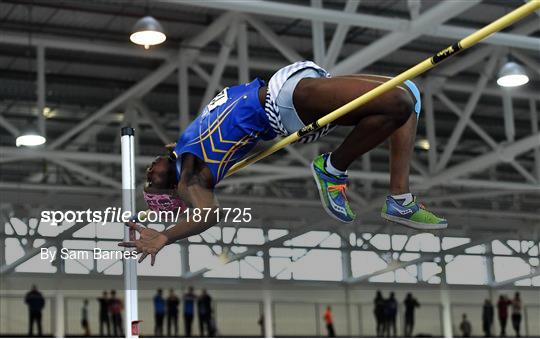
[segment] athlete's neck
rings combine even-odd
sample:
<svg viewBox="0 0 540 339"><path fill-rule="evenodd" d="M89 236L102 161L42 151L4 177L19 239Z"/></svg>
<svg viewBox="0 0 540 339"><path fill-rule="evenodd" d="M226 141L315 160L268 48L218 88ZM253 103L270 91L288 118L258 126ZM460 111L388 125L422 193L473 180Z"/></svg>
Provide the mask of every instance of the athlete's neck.
<svg viewBox="0 0 540 339"><path fill-rule="evenodd" d="M261 86L259 89L258 94L259 100L262 107L266 106L265 105L265 100L267 93L267 86Z"/></svg>

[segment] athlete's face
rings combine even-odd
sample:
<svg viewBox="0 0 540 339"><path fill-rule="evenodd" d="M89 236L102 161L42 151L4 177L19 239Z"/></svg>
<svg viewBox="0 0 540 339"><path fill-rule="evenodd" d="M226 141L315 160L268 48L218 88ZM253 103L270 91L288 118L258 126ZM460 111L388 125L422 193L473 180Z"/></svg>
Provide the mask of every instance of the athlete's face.
<svg viewBox="0 0 540 339"><path fill-rule="evenodd" d="M160 156L154 160L147 170L147 184L145 190L150 193L155 190L173 189L176 187L176 183L172 180L171 175L171 171L174 171L174 168L171 168L172 164L166 156Z"/></svg>

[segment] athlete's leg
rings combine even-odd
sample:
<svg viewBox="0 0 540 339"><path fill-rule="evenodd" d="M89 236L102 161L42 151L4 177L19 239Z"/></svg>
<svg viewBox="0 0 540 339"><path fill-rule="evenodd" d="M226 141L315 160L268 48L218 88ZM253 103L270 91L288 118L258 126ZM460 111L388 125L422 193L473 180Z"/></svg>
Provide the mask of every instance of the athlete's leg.
<svg viewBox="0 0 540 339"><path fill-rule="evenodd" d="M376 98L336 121L338 125L355 126L345 140L330 156L323 155L315 159L313 167L314 173L324 205L330 214L343 221L352 221L355 215L350 208L344 193L346 178L345 171L353 161L388 138L390 138L390 167L391 177L390 190L393 195L388 197L381 214L385 218L412 227L426 229L435 229L447 227L447 222L428 211L409 193L409 179L410 163L416 132L417 118L413 111L419 112L420 99L418 89L410 82L407 86L398 87ZM309 123L346 104L379 85L388 79L375 76L346 76L327 79L305 79L299 82L293 97L296 110L304 123Z"/></svg>
<svg viewBox="0 0 540 339"><path fill-rule="evenodd" d="M316 158L313 163L312 169L319 191L323 206L330 215L343 222L352 222L355 218L355 214L351 208L345 193L347 177L345 172L352 162L390 137L394 131L407 122L413 109L413 102L407 91L397 88L378 97L337 120L337 125L354 126L352 130L338 148L330 154L324 154ZM335 78L307 78L300 81L296 87L293 94L294 106L301 120L307 124L344 105L379 85L376 81L342 77Z"/></svg>
<svg viewBox="0 0 540 339"><path fill-rule="evenodd" d="M410 164L415 141L417 125L417 114L410 114L409 119L391 135L390 140L390 192L394 195L402 194L410 192L409 184ZM349 75L344 77L352 79L356 79L362 81L372 81L379 85L389 80L389 77L373 75ZM403 91L409 91L404 85L398 88Z"/></svg>
<svg viewBox="0 0 540 339"><path fill-rule="evenodd" d="M395 131L390 138L390 193L394 195L409 193L410 191L409 184L410 162L414 146L417 126L417 118L416 114L411 114L407 122Z"/></svg>
<svg viewBox="0 0 540 339"><path fill-rule="evenodd" d="M396 88L378 97L341 118L336 121L337 125L355 126L343 142L332 154L332 164L339 170L346 170L353 161L385 140L401 126L407 122L413 110L413 101L406 90L400 88ZM304 124L310 123L355 99L365 93L378 86L380 82L369 79L341 77L333 78L309 78L301 80L295 89L293 96L295 108Z"/></svg>

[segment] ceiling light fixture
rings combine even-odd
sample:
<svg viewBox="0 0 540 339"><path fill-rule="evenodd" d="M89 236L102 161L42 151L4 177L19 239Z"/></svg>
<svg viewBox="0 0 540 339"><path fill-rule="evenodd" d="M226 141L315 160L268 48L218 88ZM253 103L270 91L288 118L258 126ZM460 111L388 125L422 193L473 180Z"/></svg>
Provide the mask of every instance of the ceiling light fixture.
<svg viewBox="0 0 540 339"><path fill-rule="evenodd" d="M130 35L130 39L134 44L143 45L147 49L151 46L161 44L166 40L166 36L163 28L159 22L154 17L150 16L145 16L137 21L134 26L132 30L132 34Z"/></svg>
<svg viewBox="0 0 540 339"><path fill-rule="evenodd" d="M416 146L417 147L424 150L429 150L430 148L430 144L428 140L426 139L418 139L415 144Z"/></svg>
<svg viewBox="0 0 540 339"><path fill-rule="evenodd" d="M33 131L29 131L27 132L22 134L18 137L16 139L16 145L17 147L24 146L32 147L41 145L45 143L46 142L46 138L38 133L37 133Z"/></svg>
<svg viewBox="0 0 540 339"><path fill-rule="evenodd" d="M507 61L501 68L498 75L497 84L502 87L516 87L521 86L529 82L529 78L526 73L524 68L519 64L513 61Z"/></svg>

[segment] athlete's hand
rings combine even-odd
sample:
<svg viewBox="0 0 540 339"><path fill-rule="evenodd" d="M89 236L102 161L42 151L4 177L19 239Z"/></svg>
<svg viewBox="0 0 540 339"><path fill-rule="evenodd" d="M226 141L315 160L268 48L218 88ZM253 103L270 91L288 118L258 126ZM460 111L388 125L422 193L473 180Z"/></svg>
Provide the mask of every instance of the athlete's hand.
<svg viewBox="0 0 540 339"><path fill-rule="evenodd" d="M132 241L122 242L117 245L132 248L136 248L138 253L142 254L138 261L140 264L149 254L151 257L151 265L154 265L155 261L155 257L158 252L167 244L168 238L163 234L155 230L139 225L134 222L130 221L125 224L140 234L140 238L136 240Z"/></svg>

